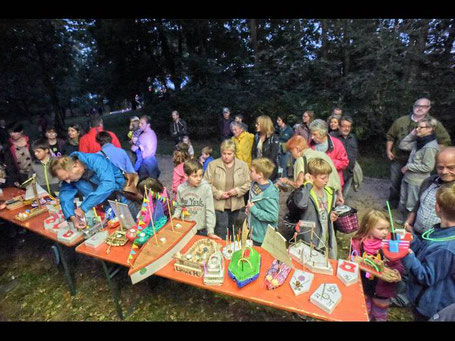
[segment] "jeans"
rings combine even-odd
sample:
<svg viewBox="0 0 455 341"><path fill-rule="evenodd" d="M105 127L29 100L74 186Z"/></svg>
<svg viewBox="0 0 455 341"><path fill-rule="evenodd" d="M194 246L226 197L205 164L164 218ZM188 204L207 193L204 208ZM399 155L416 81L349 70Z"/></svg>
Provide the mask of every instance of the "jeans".
<svg viewBox="0 0 455 341"><path fill-rule="evenodd" d="M390 175L391 185L389 195L389 202L392 207L396 208L399 202L400 196L400 191L403 174L400 169L405 166L407 162L406 160L392 160L390 167Z"/></svg>
<svg viewBox="0 0 455 341"><path fill-rule="evenodd" d="M153 156L154 157L149 157L145 159L143 159L138 172L140 179L151 177L155 179L159 179L160 171L158 165L157 159Z"/></svg>
<svg viewBox="0 0 455 341"><path fill-rule="evenodd" d="M216 219L215 234L224 240L226 239L227 231L229 228L229 236L232 236L233 230L233 226L235 223L239 214L239 210L232 211L230 210L225 210L224 212L216 210L215 212L216 216Z"/></svg>
<svg viewBox="0 0 455 341"><path fill-rule="evenodd" d="M283 171L281 176L279 175L281 177L288 177L288 169L287 165L290 157L290 153L288 152L287 152L283 154L280 154L279 161L279 167L281 167Z"/></svg>

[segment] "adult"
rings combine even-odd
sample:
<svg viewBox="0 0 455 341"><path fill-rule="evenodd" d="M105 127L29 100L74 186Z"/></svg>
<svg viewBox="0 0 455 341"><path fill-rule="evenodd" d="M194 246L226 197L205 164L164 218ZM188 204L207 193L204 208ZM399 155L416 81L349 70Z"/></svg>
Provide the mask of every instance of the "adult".
<svg viewBox="0 0 455 341"><path fill-rule="evenodd" d="M400 170L404 175L401 183L400 194L399 210L403 218L400 223L404 221L412 210L417 200L417 196L422 182L429 176L435 165L435 157L439 149L434 132L438 122L432 118L424 118L418 122L417 128L414 130L400 142L399 149L404 150L411 151L407 164Z"/></svg>
<svg viewBox="0 0 455 341"><path fill-rule="evenodd" d="M79 141L82 134L83 134L81 126L77 123L73 123L68 126L67 133L68 138L67 140L63 145L62 150L62 154L64 155L68 155L75 151L78 151L79 147Z"/></svg>
<svg viewBox="0 0 455 341"><path fill-rule="evenodd" d="M130 159L125 150L115 147L112 143L112 138L108 132L102 131L96 135L96 141L101 145L102 149L97 153L106 157L117 167L121 170L127 173L136 173Z"/></svg>
<svg viewBox="0 0 455 341"><path fill-rule="evenodd" d="M283 177L281 176L288 177L288 165L290 154L286 147L286 143L292 136L294 132L292 128L288 125L286 119L283 115L279 115L276 120L278 127L278 138L280 143L279 164L281 171L278 176Z"/></svg>
<svg viewBox="0 0 455 341"><path fill-rule="evenodd" d="M254 134L250 133L246 131L246 126L243 122L233 121L231 124L231 130L234 136L232 138L235 144L235 156L236 158L245 162L250 166L252 160L251 155L254 139Z"/></svg>
<svg viewBox="0 0 455 341"><path fill-rule="evenodd" d="M313 111L305 111L302 116L302 121L300 124L296 124L294 127L294 135L299 135L303 137L309 142L310 142L310 135L309 124L315 119L315 115Z"/></svg>
<svg viewBox="0 0 455 341"><path fill-rule="evenodd" d="M444 184L450 184L455 182L455 147L446 147L439 152L436 157L436 168L437 174L427 177L422 183L420 187L416 202L413 209L408 216L404 224L405 229L413 234L415 238L422 238L423 233L437 224L441 222L435 211L436 198L436 194L439 188ZM397 306L406 306L410 303L406 293L406 285L407 277L406 274L402 277L402 281L398 285L396 298L392 299L392 303Z"/></svg>
<svg viewBox="0 0 455 341"><path fill-rule="evenodd" d="M278 137L274 132L275 132L274 124L270 117L266 115L261 115L256 120L256 133L254 139L252 151L252 159L263 157L269 158L273 162L275 166L274 170L272 174L269 179L273 182L277 178L279 162L278 158L279 154L280 145Z"/></svg>
<svg viewBox="0 0 455 341"><path fill-rule="evenodd" d="M104 131L103 120L101 116L95 114L90 121L90 127L89 131L80 138L79 143L79 151L83 153L96 153L100 151L101 147L97 141L96 143L96 136L99 131ZM121 145L116 135L110 131L106 131L111 135L112 139L112 143L116 148L121 148Z"/></svg>
<svg viewBox="0 0 455 341"><path fill-rule="evenodd" d="M430 100L426 98L420 98L414 103L412 112L395 120L386 135L386 153L389 160L391 161L390 166L390 175L391 185L388 200L392 208L397 208L399 202L401 182L403 177L401 170L406 164L409 158L410 152L401 150L398 147L401 140L409 134L412 130L416 128L418 122L426 117L433 118L429 113L431 106ZM436 139L437 139L439 145L450 145L451 141L450 137L446 130L439 121L435 130Z"/></svg>
<svg viewBox="0 0 455 341"><path fill-rule="evenodd" d="M295 188L299 187L304 183L306 174L308 174L308 169L307 165L310 159L320 158L328 162L332 169L327 185L332 188L337 192L337 204L343 204L344 202L340 178L335 165L331 158L324 152L314 150L310 148L306 140L301 135L291 137L286 144L287 149L296 160L294 164L293 180L286 178L279 178L280 181Z"/></svg>
<svg viewBox="0 0 455 341"><path fill-rule="evenodd" d="M222 109L222 115L220 120L219 121L220 140L223 141L226 139L230 139L233 135L230 128L230 125L233 120L230 116L230 109L226 107Z"/></svg>
<svg viewBox="0 0 455 341"><path fill-rule="evenodd" d="M342 118L335 115L331 115L327 120L328 125L328 129L329 135L334 136L336 136L339 131L340 119Z"/></svg>
<svg viewBox="0 0 455 341"><path fill-rule="evenodd" d="M342 116L340 120L340 126L338 132L334 136L338 138L343 144L345 148L349 161L348 166L344 169L343 174L343 196L346 197L350 190L352 184L354 171L354 167L359 155L358 145L356 137L352 132L353 120L350 116Z"/></svg>
<svg viewBox="0 0 455 341"><path fill-rule="evenodd" d="M140 119L139 128L142 132L136 142L131 147L131 149L134 153L139 147L141 151L142 161L138 169L138 173L140 178L150 177L158 179L160 172L157 160L155 156L157 147L157 137L150 125L150 117L146 115L142 115Z"/></svg>
<svg viewBox="0 0 455 341"><path fill-rule="evenodd" d="M188 135L187 125L185 121L181 119L179 114L178 111L174 110L171 115L172 115L172 122L170 125L170 129L171 137L173 137L176 145L180 142L182 142L184 136Z"/></svg>
<svg viewBox="0 0 455 341"><path fill-rule="evenodd" d="M328 135L328 127L327 122L320 119L316 119L309 125L312 140L310 143L311 148L315 150L325 152L332 160L336 167L340 180L341 187L343 187L344 182L343 175L343 171L348 167L349 161L345 148L343 144L338 138Z"/></svg>
<svg viewBox="0 0 455 341"><path fill-rule="evenodd" d="M7 166L7 170L8 176L12 178L12 182L17 186L21 183L27 180L32 169L32 154L30 150L30 146L29 137L24 134L23 127L21 123L12 123L8 130L10 136L8 149L5 148L5 159Z"/></svg>
<svg viewBox="0 0 455 341"><path fill-rule="evenodd" d="M343 115L343 110L339 107L337 107L333 109L331 116L334 116L338 118L339 120Z"/></svg>
<svg viewBox="0 0 455 341"><path fill-rule="evenodd" d="M63 156L52 161L50 168L52 175L58 177L62 182L60 189L59 196L62 211L66 219L70 219L76 228L81 228L85 227L85 214L96 206L113 197L120 202L128 205L134 218L137 214L136 205L119 193L125 184L125 179L120 169L114 166L112 162L102 155L91 153L74 152L69 156ZM84 197L80 207L75 209L74 200L78 192Z"/></svg>
<svg viewBox="0 0 455 341"><path fill-rule="evenodd" d="M228 229L230 235L233 235L232 227L236 220L240 211L245 205L244 196L249 190L251 183L249 172L249 167L247 163L235 157L236 151L236 144L231 140L226 140L221 143L220 149L221 153L221 157L211 162L204 174L204 178L211 184L214 200L216 219L215 234L225 240Z"/></svg>

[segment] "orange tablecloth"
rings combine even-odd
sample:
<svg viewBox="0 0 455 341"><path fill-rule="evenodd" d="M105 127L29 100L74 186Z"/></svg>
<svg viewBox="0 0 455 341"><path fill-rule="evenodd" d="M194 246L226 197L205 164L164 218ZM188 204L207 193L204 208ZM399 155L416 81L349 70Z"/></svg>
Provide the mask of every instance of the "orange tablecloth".
<svg viewBox="0 0 455 341"><path fill-rule="evenodd" d="M311 287L307 293L295 296L289 284L294 271L292 270L283 285L273 290L266 290L264 282L266 273L274 258L266 251L259 247L254 247L261 255L261 271L258 279L252 283L240 289L236 285L234 281L229 278L227 272L229 261L225 260L225 272L224 283L220 286L208 286L203 283L203 278L194 277L174 270L175 259L155 274L159 276L205 289L279 309L285 310L324 320L335 321L369 321L361 281L348 287L343 284L336 276L337 261L330 260L334 269L334 275L315 274ZM86 247L83 242L76 248L76 252L109 262L129 267L127 261L132 243L128 243L121 247L111 247L110 253L106 254L107 245L104 244L95 249ZM311 295L322 283L336 283L342 294L342 299L331 315L327 313L309 301ZM186 252L194 242L204 237L196 235L183 249L182 253ZM295 268L308 271L296 262L294 262ZM216 241L224 246L226 241Z"/></svg>
<svg viewBox="0 0 455 341"><path fill-rule="evenodd" d="M10 221L16 225L23 227L33 232L41 235L45 237L68 247L72 247L78 244L85 239L81 237L71 243L64 242L57 240L57 234L49 231L44 228L44 219L48 217L48 213L43 213L24 221L13 219L18 213L31 208L31 206L26 206L14 210L10 210L6 209L0 211L0 218L6 220ZM21 195L25 193L24 191L16 188L5 188L2 195L0 195L0 200L8 200L16 196Z"/></svg>

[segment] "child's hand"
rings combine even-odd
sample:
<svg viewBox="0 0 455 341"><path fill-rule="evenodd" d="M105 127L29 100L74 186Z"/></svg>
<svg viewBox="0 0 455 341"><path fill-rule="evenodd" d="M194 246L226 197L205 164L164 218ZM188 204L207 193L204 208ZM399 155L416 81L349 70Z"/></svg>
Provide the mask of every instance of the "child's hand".
<svg viewBox="0 0 455 341"><path fill-rule="evenodd" d="M408 166L405 166L401 168L402 175L403 174L405 174L408 168L406 167Z"/></svg>
<svg viewBox="0 0 455 341"><path fill-rule="evenodd" d="M330 219L333 223L334 222L338 219L338 213L337 213L334 211L333 210L330 214Z"/></svg>
<svg viewBox="0 0 455 341"><path fill-rule="evenodd" d="M396 274L396 278L391 281L392 283L396 282L400 282L402 280L401 275L398 270L394 269L394 271Z"/></svg>
<svg viewBox="0 0 455 341"><path fill-rule="evenodd" d="M208 237L212 239L214 239L217 240L215 239L221 240L221 237L217 236L218 235L211 233L213 234L208 234Z"/></svg>

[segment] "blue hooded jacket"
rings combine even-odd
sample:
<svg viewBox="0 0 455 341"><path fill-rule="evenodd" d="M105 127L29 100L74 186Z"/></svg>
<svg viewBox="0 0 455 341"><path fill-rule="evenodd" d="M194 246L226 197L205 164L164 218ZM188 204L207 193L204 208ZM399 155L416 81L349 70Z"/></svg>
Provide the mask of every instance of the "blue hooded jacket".
<svg viewBox="0 0 455 341"><path fill-rule="evenodd" d="M74 215L74 199L78 192L82 194L84 199L80 207L85 213L90 210L95 206L103 202L115 191L121 191L124 185L125 180L121 170L114 166L111 161L107 159L102 155L90 153L74 152L69 156L75 156L84 164L86 169L93 172L90 182L82 178L75 182L67 183L63 181L60 190L59 197L63 213L66 219ZM96 190L91 183L97 184Z"/></svg>
<svg viewBox="0 0 455 341"><path fill-rule="evenodd" d="M420 314L429 318L442 309L455 302L455 240L445 241L435 241L425 240L415 235L410 246L414 254L408 254L402 261L404 265L410 272L410 276L408 286L408 297ZM441 228L439 224L434 226L434 231L429 238L442 238L455 236L455 227Z"/></svg>

